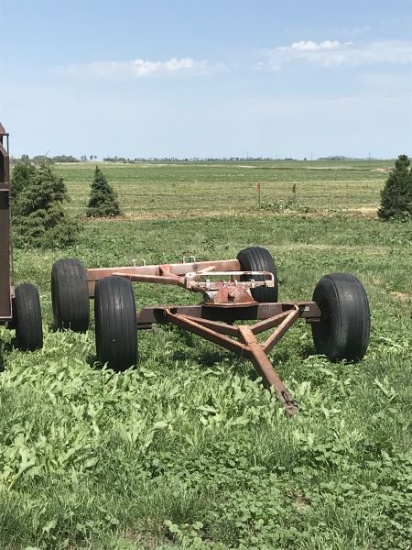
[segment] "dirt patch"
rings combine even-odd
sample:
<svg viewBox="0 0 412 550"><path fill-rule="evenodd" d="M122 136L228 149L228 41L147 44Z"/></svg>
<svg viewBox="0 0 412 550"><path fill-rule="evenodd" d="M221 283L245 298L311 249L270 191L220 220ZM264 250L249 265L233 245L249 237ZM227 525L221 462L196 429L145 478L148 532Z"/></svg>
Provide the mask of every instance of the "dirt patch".
<svg viewBox="0 0 412 550"><path fill-rule="evenodd" d="M322 218L327 217L332 218L343 214L349 217L361 217L376 218L377 207L361 207L359 208L351 208L336 210L323 210L309 211L286 209L281 211L264 209L260 210L256 209L246 211L233 209L212 211L213 210L196 210L190 211L184 210L179 210L167 212L129 212L120 217L83 218L83 222L94 222L98 221L111 222L142 221L158 220L189 219L196 219L220 217L248 217L253 218L258 217L281 216L290 216L312 218Z"/></svg>
<svg viewBox="0 0 412 550"><path fill-rule="evenodd" d="M143 547L147 549L154 549L159 547L159 542L163 542L162 546L167 545L172 545L172 542L167 539L156 538L150 534L150 531L135 531L131 529L127 529L122 535L125 540L130 542L136 545L136 548L140 548Z"/></svg>
<svg viewBox="0 0 412 550"><path fill-rule="evenodd" d="M246 216L253 217L261 215L261 212L257 211L246 212L230 210L229 211L222 210L218 211L184 211L162 212L158 213L154 212L145 212L141 213L137 212L131 212L119 217L108 217L92 218L84 217L83 222L120 222L143 221L157 220L192 219L218 217L229 217Z"/></svg>
<svg viewBox="0 0 412 550"><path fill-rule="evenodd" d="M398 292L392 291L394 292L390 292L390 295L398 299L403 302L411 300L412 296L410 293L406 293Z"/></svg>
<svg viewBox="0 0 412 550"><path fill-rule="evenodd" d="M289 242L287 243L278 243L275 248L279 251L305 251L309 252L336 251L351 253L355 256L385 256L389 250L383 246L375 246L371 247L356 245L350 246L352 245L321 244L294 242Z"/></svg>
<svg viewBox="0 0 412 550"><path fill-rule="evenodd" d="M291 209L282 210L282 214L287 215L292 215L302 217L320 218L323 217L335 217L343 214L352 217L361 217L374 218L377 216L377 212L378 206L372 207L366 207L348 208L344 208L336 210L318 210L305 212Z"/></svg>
<svg viewBox="0 0 412 550"><path fill-rule="evenodd" d="M377 206L373 207L350 208L342 210L342 212L352 212L356 215L359 215L363 217L373 218L377 216L377 212L378 208Z"/></svg>

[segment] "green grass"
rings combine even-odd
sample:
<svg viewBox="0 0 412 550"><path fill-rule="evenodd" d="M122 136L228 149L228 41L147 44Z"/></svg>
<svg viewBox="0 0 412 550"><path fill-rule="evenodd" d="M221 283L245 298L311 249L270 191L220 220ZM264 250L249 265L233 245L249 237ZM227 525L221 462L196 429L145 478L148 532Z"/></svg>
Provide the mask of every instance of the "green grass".
<svg viewBox="0 0 412 550"><path fill-rule="evenodd" d="M181 163L103 164L99 165L106 176L117 192L126 215L142 217L170 217L193 216L203 214L225 214L244 213L258 208L257 182L261 180L261 206L272 211L283 208L294 202L295 208L317 210L352 208L378 208L379 194L391 165L389 161L355 162L295 162L279 161L252 163ZM57 169L69 184L73 201L69 207L76 213L84 213L94 175L94 163L62 164ZM296 182L296 197L291 189Z"/></svg>
<svg viewBox="0 0 412 550"><path fill-rule="evenodd" d="M258 211L254 195L244 213L235 205L231 210L218 198L196 195L185 212L180 199L190 188L189 177L217 189L217 176L237 172L230 167L149 167L154 203L149 203L150 187L143 193L139 177L143 167L108 167L117 186L126 173L130 190L135 184L142 194L135 197L135 215L131 220L86 222L80 244L64 252L15 250L15 282L32 281L40 288L44 317L45 349L26 355L11 347L13 333L0 328L4 371L0 376L0 548L167 549L171 548L250 549L408 549L412 540L412 422L411 321L412 225L384 223L343 209L377 204L383 175L363 166L338 166L322 183L313 178L313 185L327 185L331 197L338 197L342 182L348 180L348 193L318 209L283 211L273 208ZM180 260L184 255L195 255L197 259L229 259L247 245L265 246L272 252L278 267L281 300L309 300L320 276L335 271L351 271L359 277L367 290L372 312L371 344L365 359L359 364L333 364L314 354L310 328L300 321L269 356L302 409L292 420L285 417L278 401L264 388L251 365L199 338L167 326L139 333L141 359L138 368L121 374L89 367L95 352L92 328L86 335L51 331L50 272L53 261L64 256L80 258L89 266L131 265L134 259L157 263ZM196 298L177 287L135 284L137 307L169 303L196 303ZM89 167L64 167L75 210L81 211L81 189L86 190ZM284 190L304 173L309 179L311 163L285 168ZM254 191L256 176L242 181ZM369 180L368 194L358 185ZM249 195L245 192L238 201L246 204ZM255 167L257 179L267 172ZM228 188L237 182L228 177ZM177 173L186 178L180 185Z"/></svg>

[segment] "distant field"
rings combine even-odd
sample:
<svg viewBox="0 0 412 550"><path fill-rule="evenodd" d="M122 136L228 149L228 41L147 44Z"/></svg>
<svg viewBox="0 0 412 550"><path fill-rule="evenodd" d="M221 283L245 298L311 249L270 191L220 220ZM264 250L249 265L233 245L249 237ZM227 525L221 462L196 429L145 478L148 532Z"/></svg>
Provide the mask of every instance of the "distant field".
<svg viewBox="0 0 412 550"><path fill-rule="evenodd" d="M393 164L389 161L303 162L276 162L180 163L152 163L130 164L99 163L100 167L118 193L122 209L126 215L145 218L193 216L206 214L239 213L251 212L258 208L257 182L261 181L261 207L274 211L292 206L300 210L367 209L371 212L378 207L382 188L388 172ZM70 208L79 214L84 212L93 178L95 162L72 164L59 164L57 169L67 183L72 200ZM295 183L296 194L292 192Z"/></svg>

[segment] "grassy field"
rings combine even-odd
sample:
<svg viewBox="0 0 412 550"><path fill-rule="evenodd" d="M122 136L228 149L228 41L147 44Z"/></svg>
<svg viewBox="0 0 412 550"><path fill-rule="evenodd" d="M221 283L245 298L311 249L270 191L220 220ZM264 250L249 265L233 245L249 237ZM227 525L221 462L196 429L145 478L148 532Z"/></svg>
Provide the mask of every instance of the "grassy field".
<svg viewBox="0 0 412 550"><path fill-rule="evenodd" d="M282 209L293 203L301 209L311 210L338 209L375 209L379 202L379 194L392 163L386 161L322 162L318 161L296 162L279 161L275 162L235 163L143 163L134 165L128 164L99 164L118 194L126 215L139 218L172 217L245 213L258 208L257 182L261 181L261 207L271 210ZM83 213L87 202L94 169L94 162L74 165L59 165L58 171L70 184L73 201L70 207L76 213ZM296 196L292 193L296 183Z"/></svg>
<svg viewBox="0 0 412 550"><path fill-rule="evenodd" d="M117 191L126 216L119 221L85 221L80 244L66 251L14 250L15 282L32 281L40 288L44 319L45 349L26 355L12 348L13 333L0 328L2 372L0 376L0 547L6 549L199 549L406 550L412 548L412 390L411 351L412 225L378 222L375 212L390 163L285 163L245 164L101 166ZM277 400L262 385L251 365L205 341L168 326L138 333L141 356L138 368L119 374L90 367L95 353L93 328L86 335L51 331L50 272L53 261L62 257L80 257L88 267L130 265L134 260L160 264L194 254L198 260L232 258L248 244L268 247L278 265L280 300L310 299L317 281L326 273L345 270L357 274L368 292L372 315L371 345L365 359L359 364L333 364L315 354L309 326L299 322L269 356L302 408L293 420L285 417ZM72 212L83 216L94 165L58 166L68 185ZM178 288L136 284L136 306L172 303L196 303L196 298ZM258 209L256 183L262 181L262 209ZM294 182L298 185L295 200L291 189Z"/></svg>

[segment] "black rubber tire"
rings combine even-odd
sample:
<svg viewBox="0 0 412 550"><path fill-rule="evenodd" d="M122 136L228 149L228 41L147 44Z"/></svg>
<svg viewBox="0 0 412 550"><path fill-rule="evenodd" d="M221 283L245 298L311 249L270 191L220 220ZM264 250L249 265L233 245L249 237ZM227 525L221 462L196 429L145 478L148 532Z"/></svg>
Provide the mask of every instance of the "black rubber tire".
<svg viewBox="0 0 412 550"><path fill-rule="evenodd" d="M368 348L370 336L370 310L366 292L361 282L354 275L347 273L332 273L321 278L314 291L313 298L321 310L321 321L312 324L312 332L316 353L327 356L333 362L344 360L355 362L360 361L364 356Z"/></svg>
<svg viewBox="0 0 412 550"><path fill-rule="evenodd" d="M267 287L259 287L251 290L251 293L254 299L258 302L277 302L278 298L278 282L276 268L273 258L267 249L260 247L249 247L242 250L238 253L237 258L240 264L241 270L246 271L267 271L273 274L275 279L273 288ZM254 276L253 279L257 281L265 280L265 276ZM250 280L251 276L242 276L241 280Z"/></svg>
<svg viewBox="0 0 412 550"><path fill-rule="evenodd" d="M137 325L135 300L131 281L119 276L111 276L97 281L95 289L95 321L96 353L98 362L116 371L123 371L137 363L138 353Z"/></svg>
<svg viewBox="0 0 412 550"><path fill-rule="evenodd" d="M76 259L63 259L55 262L52 268L51 279L51 287L52 303L54 322L54 327L59 330L70 329L75 332L85 332L89 329L90 314L89 295L86 269L82 262Z"/></svg>
<svg viewBox="0 0 412 550"><path fill-rule="evenodd" d="M43 347L43 335L41 310L39 294L35 285L24 283L16 287L15 292L15 296L13 300L13 324L16 331L16 338L18 348L23 351L34 351Z"/></svg>

